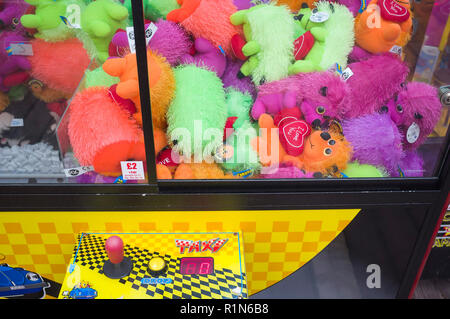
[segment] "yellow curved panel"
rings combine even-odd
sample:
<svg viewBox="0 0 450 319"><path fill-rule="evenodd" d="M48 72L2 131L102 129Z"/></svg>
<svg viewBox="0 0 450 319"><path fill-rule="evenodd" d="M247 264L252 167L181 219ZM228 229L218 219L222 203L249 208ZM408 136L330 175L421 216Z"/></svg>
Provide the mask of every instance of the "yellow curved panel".
<svg viewBox="0 0 450 319"><path fill-rule="evenodd" d="M242 231L244 242L244 256L246 265L249 293L253 294L281 280L304 265L322 250L350 223L360 210L356 209L343 209L341 210L298 210L236 211L193 211L134 212L2 212L0 224L0 263L5 262L13 266L20 266L57 282L62 282L76 242L78 233L83 232L177 232Z"/></svg>

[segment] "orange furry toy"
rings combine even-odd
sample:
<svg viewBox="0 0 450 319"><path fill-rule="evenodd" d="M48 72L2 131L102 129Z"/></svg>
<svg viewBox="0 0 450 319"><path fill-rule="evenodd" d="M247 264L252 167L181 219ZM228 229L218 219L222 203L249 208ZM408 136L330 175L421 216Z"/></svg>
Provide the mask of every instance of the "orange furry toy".
<svg viewBox="0 0 450 319"><path fill-rule="evenodd" d="M382 0L372 0L369 4L366 10L355 18L355 39L358 46L371 53L378 53L387 52L395 45L403 47L407 44L411 36L412 24L412 14L410 8L409 2L403 1L392 1L396 6L405 12L405 16L409 16L403 21L389 21L383 18L380 13L379 4Z"/></svg>
<svg viewBox="0 0 450 319"><path fill-rule="evenodd" d="M321 172L324 175L333 175L338 171L344 170L351 158L352 150L349 144L342 135L333 128L328 131L314 131L306 140L305 147L303 153L296 157L287 155L279 141L278 129L274 122L273 118L267 114L262 114L258 121L261 130L261 136L252 141L252 145L259 155L262 165L266 166L270 166L285 162L289 162L301 169L311 173ZM272 151L278 152L278 156L272 153Z"/></svg>
<svg viewBox="0 0 450 319"><path fill-rule="evenodd" d="M152 118L154 127L164 129L166 126L166 111L174 95L175 87L175 78L172 70L165 58L148 50L147 57ZM137 112L133 115L138 124L142 125L141 101L140 101L136 54L129 54L122 58L116 58L107 60L103 65L103 70L111 76L119 77L120 81L117 86L117 94L122 98L132 100L136 106Z"/></svg>
<svg viewBox="0 0 450 319"><path fill-rule="evenodd" d="M93 87L83 90L75 95L70 105L70 114L68 128L69 137L75 156L81 165L86 166L92 165L97 173L108 176L117 176L121 175L121 166L120 162L129 160L142 161L146 161L143 132L136 123L134 119L130 118L128 113L122 109L110 98L107 87Z"/></svg>

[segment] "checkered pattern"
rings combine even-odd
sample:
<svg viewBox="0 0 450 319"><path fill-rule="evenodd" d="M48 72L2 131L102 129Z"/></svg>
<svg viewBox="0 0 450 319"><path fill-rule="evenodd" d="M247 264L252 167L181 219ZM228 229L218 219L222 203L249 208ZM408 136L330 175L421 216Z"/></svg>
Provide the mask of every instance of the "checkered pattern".
<svg viewBox="0 0 450 319"><path fill-rule="evenodd" d="M131 289L138 290L153 298L172 299L204 299L208 298L219 299L229 299L236 298L236 295L232 294L231 290L240 287L242 290L242 297L247 298L247 289L245 281L245 274L238 274L232 272L232 270L224 268L220 269L215 269L213 274L209 275L183 275L179 274L180 258L172 258L169 254L162 255L158 252L154 252L134 246L125 245L123 254L133 260L133 269L129 276L116 280L119 283L125 285ZM105 246L105 239L99 236L88 234L84 234L81 239L81 244L76 246L74 252L74 257L75 263L82 267L86 267L103 275L102 267L104 263L108 258L104 248ZM150 277L147 271L149 260L157 256L163 258L168 266L168 270L163 276L173 280L173 284L159 285L153 285L141 284L141 279Z"/></svg>

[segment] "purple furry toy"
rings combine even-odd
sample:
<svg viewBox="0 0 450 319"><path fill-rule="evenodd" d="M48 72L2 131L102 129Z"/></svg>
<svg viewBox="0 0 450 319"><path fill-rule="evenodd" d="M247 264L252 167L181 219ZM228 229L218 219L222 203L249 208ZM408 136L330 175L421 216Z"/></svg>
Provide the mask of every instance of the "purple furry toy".
<svg viewBox="0 0 450 319"><path fill-rule="evenodd" d="M270 179L290 179L297 178L295 179L304 178L313 178L315 174L311 173L307 173L293 165L292 163L280 163L279 165L271 167L264 168L260 176L261 178Z"/></svg>
<svg viewBox="0 0 450 319"><path fill-rule="evenodd" d="M10 29L15 30L20 23L20 19L27 9L29 5L22 0L16 0L12 1L4 0L0 0L0 29L10 27Z"/></svg>
<svg viewBox="0 0 450 319"><path fill-rule="evenodd" d="M375 55L368 59L363 61L353 63L348 66L353 73L353 76L349 77L346 83L349 89L348 93L343 102L344 114L344 118L354 118L379 111L383 104L395 94L400 91L405 80L409 72L408 66L395 55L390 53L380 55Z"/></svg>
<svg viewBox="0 0 450 319"><path fill-rule="evenodd" d="M296 95L296 105L299 106L307 123L314 127L320 127L331 119L335 118L341 121L342 117L341 107L344 97L347 93L347 87L345 82L341 81L339 76L329 71L302 73L277 81L264 84L259 87L258 97L250 113L254 119L258 119L264 112L273 115L277 114L282 108L290 106L280 104L276 99L264 97L268 95L274 96L281 94ZM290 96L287 100L290 101Z"/></svg>
<svg viewBox="0 0 450 319"><path fill-rule="evenodd" d="M399 164L404 156L403 148L401 141L402 137L397 127L388 114L381 114L375 113L347 120L342 122L343 134L353 147L353 156L352 161L356 160L360 163L373 165L377 167L384 166L390 175L395 175L398 170Z"/></svg>
<svg viewBox="0 0 450 319"><path fill-rule="evenodd" d="M244 62L239 60L234 61L227 57L226 68L221 78L224 86L224 88L232 87L239 91L243 93L249 93L254 98L256 98L256 90L255 86L250 77L239 78L237 75L239 72L241 67Z"/></svg>
<svg viewBox="0 0 450 319"><path fill-rule="evenodd" d="M396 177L423 177L425 172L424 167L424 162L423 158L419 155L417 151L406 151L403 157L400 161L398 165L398 170L391 173L391 176Z"/></svg>
<svg viewBox="0 0 450 319"><path fill-rule="evenodd" d="M22 70L26 71L31 69L31 65L26 56L14 55L9 55L5 49L1 49L0 52L0 90L5 92L9 90L9 87L4 86L3 81L5 77L11 74ZM0 48L8 48L11 43L23 42L26 41L26 38L14 32L8 31L0 32Z"/></svg>
<svg viewBox="0 0 450 319"><path fill-rule="evenodd" d="M227 59L225 55L217 48L213 45L206 39L202 38L197 38L194 43L194 45L196 52L194 55L187 54L182 57L180 63L183 64L194 64L201 67L204 66L217 74L218 77L222 77L226 67Z"/></svg>
<svg viewBox="0 0 450 319"><path fill-rule="evenodd" d="M436 88L428 84L420 82L410 82L399 93L389 100L386 106L393 122L398 126L402 136L402 142L406 150L415 150L425 141L428 135L432 133L434 127L437 123L441 113L441 105Z"/></svg>
<svg viewBox="0 0 450 319"><path fill-rule="evenodd" d="M184 30L176 23L169 21L160 19L155 23L157 30L149 42L148 47L166 58L169 63L173 66L179 64L182 57L189 53L192 47L192 42ZM127 49L129 46L126 31L122 31L115 34L112 39L113 44L118 47ZM146 30L150 24L146 24L145 26Z"/></svg>

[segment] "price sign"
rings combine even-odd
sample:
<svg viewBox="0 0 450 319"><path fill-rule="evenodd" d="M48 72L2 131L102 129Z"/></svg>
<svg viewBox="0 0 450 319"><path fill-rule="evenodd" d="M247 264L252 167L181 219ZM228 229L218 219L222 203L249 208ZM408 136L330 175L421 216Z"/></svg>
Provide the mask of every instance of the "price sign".
<svg viewBox="0 0 450 319"><path fill-rule="evenodd" d="M145 180L145 175L142 161L124 161L122 162L121 163L122 175L124 180Z"/></svg>

